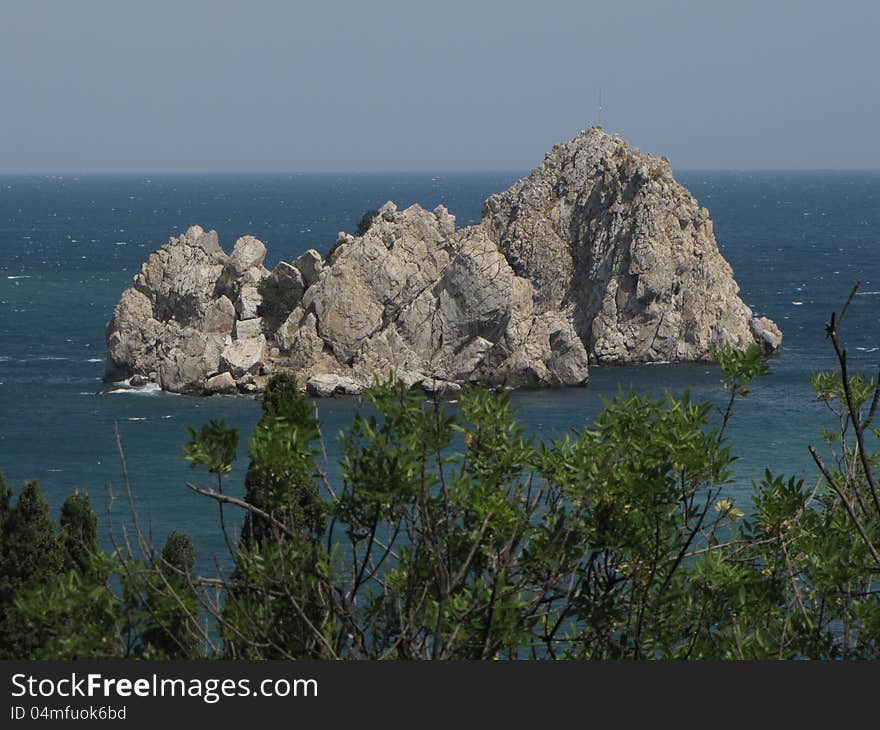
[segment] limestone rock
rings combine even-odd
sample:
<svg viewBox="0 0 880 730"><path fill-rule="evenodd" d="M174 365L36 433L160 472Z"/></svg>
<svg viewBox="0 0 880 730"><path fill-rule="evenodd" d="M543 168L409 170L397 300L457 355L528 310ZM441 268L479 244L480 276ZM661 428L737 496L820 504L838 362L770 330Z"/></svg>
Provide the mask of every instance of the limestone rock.
<svg viewBox="0 0 880 730"><path fill-rule="evenodd" d="M264 266L255 266L250 268L241 276L239 281L242 286L246 285L259 286L262 281L270 275L270 272Z"/></svg>
<svg viewBox="0 0 880 730"><path fill-rule="evenodd" d="M206 375L210 376L219 372L219 364L221 352L233 341L230 334L207 334L204 338L204 347L202 355L202 365Z"/></svg>
<svg viewBox="0 0 880 730"><path fill-rule="evenodd" d="M297 307L275 334L276 341L285 353L290 366L299 370L307 369L320 360L323 354L324 342L317 333L316 320L313 312L304 315L302 308Z"/></svg>
<svg viewBox="0 0 880 730"><path fill-rule="evenodd" d="M442 205L438 205L433 211L433 213L437 219L439 228L444 235L448 236L452 236L455 230L456 218Z"/></svg>
<svg viewBox="0 0 880 730"><path fill-rule="evenodd" d="M205 383L204 389L207 394L231 394L237 392L237 388L236 383L232 376L229 372L223 372L208 378Z"/></svg>
<svg viewBox="0 0 880 730"><path fill-rule="evenodd" d="M314 248L268 272L263 265L266 247L251 235L239 239L228 257L214 234L195 226L152 255L118 304L107 330L106 379L122 379L136 374L157 379L164 389L199 393L221 373L233 379L241 392L259 390L276 367L296 373L314 396L359 392L364 385L391 375L430 394L449 393L471 381L510 387L586 385L589 363L710 361L721 346L759 343L766 353L780 349L782 334L771 320L755 317L739 297L732 270L718 250L709 214L673 177L668 161L640 153L619 137L593 127L553 149L531 174L485 202L481 222L456 231L454 216L442 205L429 212L416 204L400 211L390 200L353 235L341 232L324 260ZM271 301L272 316L260 320L261 289Z"/></svg>
<svg viewBox="0 0 880 730"><path fill-rule="evenodd" d="M130 288L125 291L115 309L113 317L107 327L107 355L104 374L104 381L121 381L135 374L143 375L156 370L161 356L156 345L164 338L165 325L154 318L152 305L148 296L138 289Z"/></svg>
<svg viewBox="0 0 880 730"><path fill-rule="evenodd" d="M266 252L266 247L262 242L252 236L243 236L236 241L233 251L230 257L230 263L239 274L245 274L249 269L262 266Z"/></svg>
<svg viewBox="0 0 880 730"><path fill-rule="evenodd" d="M593 361L608 363L711 360L721 345L745 346L756 340L750 326L751 312L740 299L731 268L718 251L707 211L672 176L668 160L643 155L620 138L593 127L553 149L541 165L507 191L487 199L483 222L516 273L532 282L540 309L566 311Z"/></svg>
<svg viewBox="0 0 880 730"><path fill-rule="evenodd" d="M232 331L234 326L236 313L234 305L225 295L221 295L220 297L212 302L206 307L206 311L203 320L202 330L205 332L228 333Z"/></svg>
<svg viewBox="0 0 880 730"><path fill-rule="evenodd" d="M236 321L233 330L233 335L236 340L240 340L258 338L262 333L262 318L258 317L256 318Z"/></svg>
<svg viewBox="0 0 880 730"><path fill-rule="evenodd" d="M265 364L266 354L266 339L262 334L255 338L235 340L225 347L220 356L220 371L229 371L236 380L248 374L258 373Z"/></svg>
<svg viewBox="0 0 880 730"><path fill-rule="evenodd" d="M782 333L778 326L766 317L753 317L749 324L756 340L766 354L774 352L780 349L782 341Z"/></svg>
<svg viewBox="0 0 880 730"><path fill-rule="evenodd" d="M134 287L149 297L156 320L173 319L181 325L199 324L207 306L213 301L213 289L227 259L226 255L220 247L216 232L205 233L199 226L193 226L180 238L174 239L150 256L134 280Z"/></svg>
<svg viewBox="0 0 880 730"><path fill-rule="evenodd" d="M281 261L272 271L269 278L280 285L289 287L297 291L300 298L307 285L304 281L303 274L298 266Z"/></svg>
<svg viewBox="0 0 880 730"><path fill-rule="evenodd" d="M104 380L119 380L138 375L157 380L164 389L176 392L198 392L207 373L203 355L213 334L232 327L228 301L215 296L216 284L228 261L215 232L205 232L201 227L193 226L180 237L170 239L168 243L150 256L134 279L132 286L124 292L107 327L108 352Z"/></svg>
<svg viewBox="0 0 880 730"><path fill-rule="evenodd" d="M258 317L258 308L263 300L257 286L248 284L242 286L238 297L235 304L235 309L241 319L252 319Z"/></svg>
<svg viewBox="0 0 880 730"><path fill-rule="evenodd" d="M159 383L162 389L172 392L188 394L200 394L202 390L202 383L212 368L205 362L204 356L208 342L206 336L193 328L187 327L176 331L172 336L166 336L167 340L165 344L166 350L158 366Z"/></svg>
<svg viewBox="0 0 880 730"><path fill-rule="evenodd" d="M319 374L311 377L307 382L307 392L311 395L319 397L327 397L335 395L356 395L362 392L363 386L357 381L351 378L340 376L333 374Z"/></svg>
<svg viewBox="0 0 880 730"><path fill-rule="evenodd" d="M295 260L294 265L301 274L305 287L311 286L317 281L323 268L323 261L319 252L314 249L309 249Z"/></svg>

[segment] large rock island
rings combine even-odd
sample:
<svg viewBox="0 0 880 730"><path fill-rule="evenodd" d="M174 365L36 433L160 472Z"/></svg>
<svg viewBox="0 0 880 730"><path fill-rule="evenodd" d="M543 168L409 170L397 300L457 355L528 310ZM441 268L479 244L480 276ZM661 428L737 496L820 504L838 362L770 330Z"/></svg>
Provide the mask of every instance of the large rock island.
<svg viewBox="0 0 880 730"><path fill-rule="evenodd" d="M767 353L779 349L783 335L771 320L755 317L740 298L731 267L719 252L708 213L673 177L668 160L639 153L618 136L593 128L554 148L530 175L486 201L481 222L456 231L454 216L441 205L429 212L416 204L402 211L390 202L364 219L356 236L341 232L325 259L314 249L269 271L264 265L265 245L249 235L239 239L230 255L222 249L216 233L195 226L151 255L120 300L108 325L105 381L154 382L169 391L194 394L260 392L272 371L293 371L313 395L353 393L390 373L429 392L453 391L470 381L518 387L583 385L587 381L589 363L709 361L724 344L743 348L756 341Z"/></svg>

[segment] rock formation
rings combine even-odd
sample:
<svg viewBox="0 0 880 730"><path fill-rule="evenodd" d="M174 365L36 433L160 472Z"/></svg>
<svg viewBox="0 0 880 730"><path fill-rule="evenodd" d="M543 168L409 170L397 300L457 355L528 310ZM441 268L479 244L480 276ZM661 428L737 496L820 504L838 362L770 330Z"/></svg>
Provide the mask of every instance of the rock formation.
<svg viewBox="0 0 880 730"><path fill-rule="evenodd" d="M721 345L744 347L756 341L769 353L781 347L781 331L767 318L755 318L740 298L731 268L718 251L708 213L673 177L668 161L632 150L621 138L593 127L555 148L529 176L486 201L481 223L456 231L454 218L442 205L429 212L416 204L402 211L387 202L357 236L341 233L325 261L315 249L270 271L264 267L265 245L249 235L238 240L230 256L221 249L216 234L195 226L151 255L117 306L107 331L106 380L143 377L170 391L189 393L258 392L273 370L293 371L313 395L352 394L390 373L429 392L449 392L475 381L518 387L577 385L587 382L589 363L709 361Z"/></svg>

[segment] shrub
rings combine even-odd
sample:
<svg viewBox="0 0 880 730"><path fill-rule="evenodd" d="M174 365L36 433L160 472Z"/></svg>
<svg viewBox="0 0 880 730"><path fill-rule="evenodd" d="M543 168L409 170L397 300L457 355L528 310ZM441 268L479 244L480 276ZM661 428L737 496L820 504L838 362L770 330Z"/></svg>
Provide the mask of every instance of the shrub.
<svg viewBox="0 0 880 730"><path fill-rule="evenodd" d="M60 540L32 486L13 508L7 487L0 481L4 546L38 539L53 568L37 577L34 561L4 562L1 586L22 585L30 585L13 604L17 623L7 623L5 655L278 658L519 658L666 659L877 658L880 654L880 495L875 474L879 387L877 380L850 373L838 330L843 316L832 318L828 330L840 371L813 376L817 397L835 412L836 428L826 433L826 453L810 447L821 477L813 486L768 472L753 488L751 504L737 504L728 492L734 462L725 432L737 399L748 396L750 383L769 372L767 359L756 348L718 353L729 400L717 419L712 405L668 396L657 398L621 392L590 426L558 439L536 442L518 422L508 396L478 388L461 395L457 414L390 379L367 392L368 406L342 435L341 481L331 485L321 461L321 430L312 406L288 376L275 376L267 389L262 418L251 437L245 499L225 494L223 482L236 455L237 433L218 421L190 434L185 456L212 474L216 488L186 485L219 505L219 523L235 566L231 575L193 576L193 547L181 536L170 538L160 560L148 553L140 559L81 552L79 540ZM243 509L246 517L240 537L227 534L224 508ZM91 534L88 520L76 520L84 528L61 534ZM113 574L122 580L122 594L110 589ZM81 503L71 503L68 516L85 510Z"/></svg>
<svg viewBox="0 0 880 730"><path fill-rule="evenodd" d="M372 224L379 214L378 210L373 209L365 212L359 222L357 228L357 236L363 236L369 229Z"/></svg>
<svg viewBox="0 0 880 730"><path fill-rule="evenodd" d="M258 288L262 300L257 309L258 316L262 317L262 325L263 333L269 338L284 322L298 304L302 297L302 289L293 285L290 281L270 276L265 278L259 283Z"/></svg>

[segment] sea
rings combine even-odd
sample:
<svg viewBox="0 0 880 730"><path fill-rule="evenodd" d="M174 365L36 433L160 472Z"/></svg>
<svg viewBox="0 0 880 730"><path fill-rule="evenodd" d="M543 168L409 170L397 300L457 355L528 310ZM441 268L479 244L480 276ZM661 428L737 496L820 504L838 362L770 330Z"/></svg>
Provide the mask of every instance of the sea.
<svg viewBox="0 0 880 730"><path fill-rule="evenodd" d="M211 419L223 419L241 433L239 455L224 489L242 495L248 437L261 412L257 400L231 396L200 398L104 385L105 327L119 297L150 253L194 223L216 231L228 252L240 235L252 234L268 244L267 266L295 257L310 247L326 253L340 230L354 231L362 213L392 199L401 207L417 202L430 209L441 202L456 215L459 227L479 220L484 198L511 185L523 172L479 173L284 174L214 175L176 174L0 176L0 469L17 490L25 479L37 479L54 512L73 488L91 494L106 548L134 543L130 508L136 511L143 534L158 546L172 530L189 532L199 550L199 566L206 570L227 558L214 503L187 490L186 483L211 484L207 474L192 469L180 454L188 426L197 428ZM736 408L728 432L737 459L729 496L747 510L750 486L768 470L814 482L817 474L807 450L836 422L810 390L810 373L835 368L836 360L824 329L831 313L841 308L856 281L861 283L842 327L852 370L876 374L880 365L880 171L680 171L675 175L711 213L719 246L733 268L744 300L756 314L771 317L784 330L784 346L771 371ZM661 364L644 366L593 367L587 388L514 392L511 396L519 417L536 440L557 438L590 426L605 402L621 389L656 394L689 392L692 398L722 404L721 373L716 366L701 364ZM339 435L362 405L355 399L319 400L330 478L338 480ZM132 502L124 486L127 473Z"/></svg>

